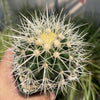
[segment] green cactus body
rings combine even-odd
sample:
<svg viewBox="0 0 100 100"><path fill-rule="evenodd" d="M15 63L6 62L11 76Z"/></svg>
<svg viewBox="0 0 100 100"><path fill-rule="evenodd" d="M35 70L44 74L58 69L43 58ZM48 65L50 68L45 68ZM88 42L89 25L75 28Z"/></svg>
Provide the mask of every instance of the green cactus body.
<svg viewBox="0 0 100 100"><path fill-rule="evenodd" d="M84 72L84 63L86 62L87 56L86 58L87 52L84 48L89 44L85 42L84 43L83 38L84 36L80 33L79 35L79 31L74 31L80 27L81 26L74 26L72 23L64 24L65 20L64 16L63 19L55 17L57 16L52 15L48 17L48 13L47 16L44 14L39 18L36 16L32 21L28 20L24 15L22 21L22 26L20 26L21 31L19 31L12 29L20 35L16 36L12 36L14 40L13 49L14 47L14 55L13 70L14 76L16 80L17 86L22 93L28 95L30 95L38 92L42 92L46 94L48 92L58 92L60 89L63 93L63 91L68 91L64 88L69 87L71 87L71 84L75 81L79 82L79 79Z"/></svg>

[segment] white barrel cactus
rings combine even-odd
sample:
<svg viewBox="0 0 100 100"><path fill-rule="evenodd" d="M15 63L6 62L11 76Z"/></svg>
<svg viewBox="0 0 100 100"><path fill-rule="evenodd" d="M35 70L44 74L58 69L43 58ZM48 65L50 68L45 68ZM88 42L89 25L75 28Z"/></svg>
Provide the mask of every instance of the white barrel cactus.
<svg viewBox="0 0 100 100"><path fill-rule="evenodd" d="M21 21L22 25L23 26L19 26L20 30L11 29L14 31L18 33L20 35L9 36L13 38L14 42L12 45L14 50L13 75L14 75L17 86L20 92L27 95L30 95L38 92L46 94L48 92L54 92L58 93L59 90L63 91L61 92L67 91L67 87L71 87L74 88L72 83L77 81L80 85L81 84L79 80L84 73L85 73L84 69L86 69L84 67L87 61L87 59L88 51L84 48L89 45L87 42L84 42L84 35L78 31L78 28L82 25L76 26L72 23L70 23L70 20L66 25L65 23L65 19L66 17L61 18L60 16L56 16L53 14L49 15L47 10L46 15L44 11L43 15L41 12L41 17L38 17L36 13L34 18L33 16L31 21L24 16L22 14L23 18Z"/></svg>

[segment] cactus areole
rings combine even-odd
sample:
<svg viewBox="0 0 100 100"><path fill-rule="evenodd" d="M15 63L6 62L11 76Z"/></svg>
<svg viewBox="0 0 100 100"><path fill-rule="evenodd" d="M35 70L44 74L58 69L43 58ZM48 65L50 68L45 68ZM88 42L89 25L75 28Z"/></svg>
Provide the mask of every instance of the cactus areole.
<svg viewBox="0 0 100 100"><path fill-rule="evenodd" d="M41 93L41 92L45 94L48 92L54 92L58 93L58 91L66 92L67 91L67 87L73 87L73 82L78 82L80 83L79 79L84 73L84 66L86 62L88 53L86 49L85 51L85 47L88 46L88 43L84 42L83 39L85 35L81 33L79 33L78 28L81 26L76 26L69 21L66 25L65 22L65 17L61 18L59 15L59 17L52 14L49 16L47 11L47 14L42 14L41 17L37 17L37 14L34 18L33 17L31 21L24 16L22 14L23 18L21 21L22 25L23 26L19 26L20 30L11 29L14 31L18 33L20 35L15 36L15 35L10 37L12 37L14 41L13 46L14 51L13 72L16 81L16 85L21 93L28 95L31 95L38 92Z"/></svg>

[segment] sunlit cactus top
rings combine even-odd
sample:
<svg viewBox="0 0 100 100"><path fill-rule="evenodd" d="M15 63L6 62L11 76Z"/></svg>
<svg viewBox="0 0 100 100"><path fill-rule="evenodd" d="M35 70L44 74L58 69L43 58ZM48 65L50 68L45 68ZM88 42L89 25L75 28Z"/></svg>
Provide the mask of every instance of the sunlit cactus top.
<svg viewBox="0 0 100 100"><path fill-rule="evenodd" d="M40 93L54 92L58 93L58 91L67 92L67 87L73 87L72 83L77 81L80 84L79 78L83 75L84 75L84 68L87 58L88 53L85 49L85 47L89 44L85 42L84 43L83 39L85 35L82 35L82 33L79 33L79 29L77 29L81 26L76 26L69 21L66 25L65 23L65 19L66 17L61 18L60 16L56 16L53 14L49 15L47 11L46 14L44 13L39 17L38 18L36 13L34 18L33 16L31 20L27 19L24 15L21 21L22 26L19 26L20 30L18 30L12 29L20 35L17 35L11 36L14 40L13 46L14 50L14 55L13 70L14 76L16 80L17 86L20 92L24 94L29 95L39 92Z"/></svg>

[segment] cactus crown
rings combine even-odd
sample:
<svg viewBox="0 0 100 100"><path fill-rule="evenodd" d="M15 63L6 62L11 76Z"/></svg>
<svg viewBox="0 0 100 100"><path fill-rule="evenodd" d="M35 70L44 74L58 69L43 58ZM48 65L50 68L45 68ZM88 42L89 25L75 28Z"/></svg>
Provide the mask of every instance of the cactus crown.
<svg viewBox="0 0 100 100"><path fill-rule="evenodd" d="M84 46L85 48L89 44L83 41L84 35L83 36L81 32L79 35L79 31L75 31L81 26L76 26L73 24L69 22L70 23L65 24L65 17L61 18L53 15L49 16L47 12L47 15L43 14L39 19L36 14L36 16L31 21L24 16L23 17L22 22L22 26L20 26L20 31L19 31L12 29L16 32L20 34L17 36L12 36L14 40L13 49L14 47L14 55L13 70L14 76L16 80L17 86L22 93L29 95L33 94L37 92L43 92L45 93L54 91L57 92L59 91L57 90L66 91L66 87L72 87L73 82L76 81L80 83L79 79L84 72L84 65L87 59L87 54L89 53L85 50Z"/></svg>

